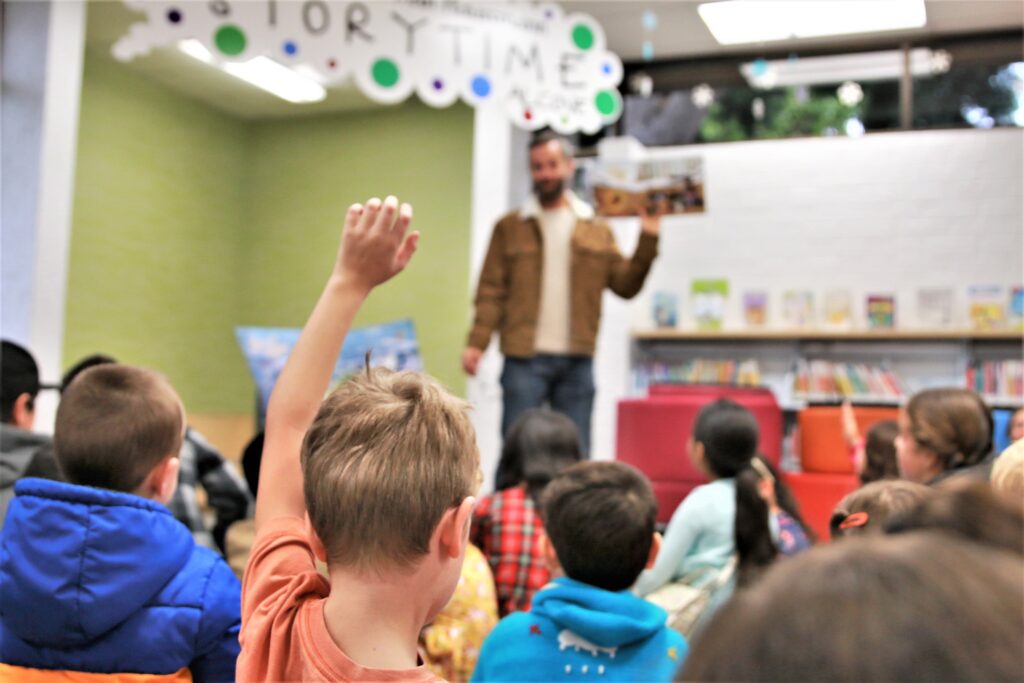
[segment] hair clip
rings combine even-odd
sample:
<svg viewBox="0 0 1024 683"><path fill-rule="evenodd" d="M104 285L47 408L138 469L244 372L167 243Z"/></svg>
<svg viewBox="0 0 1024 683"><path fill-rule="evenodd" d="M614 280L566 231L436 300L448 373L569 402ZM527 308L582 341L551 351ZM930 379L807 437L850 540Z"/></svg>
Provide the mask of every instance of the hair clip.
<svg viewBox="0 0 1024 683"><path fill-rule="evenodd" d="M847 516L839 526L839 529L846 529L866 526L869 520L869 514L866 512L856 512Z"/></svg>

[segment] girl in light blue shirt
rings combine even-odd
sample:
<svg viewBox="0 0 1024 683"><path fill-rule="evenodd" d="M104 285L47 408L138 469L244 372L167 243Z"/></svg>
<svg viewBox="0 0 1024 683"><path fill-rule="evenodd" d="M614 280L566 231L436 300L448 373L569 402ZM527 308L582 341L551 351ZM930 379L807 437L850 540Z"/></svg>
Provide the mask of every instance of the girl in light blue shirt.
<svg viewBox="0 0 1024 683"><path fill-rule="evenodd" d="M736 584L743 585L775 559L777 552L775 541L778 532L760 489L774 484L774 477L756 456L759 439L758 425L754 417L747 409L728 399L720 399L704 407L697 416L689 446L690 455L696 465L711 479L710 483L696 487L675 511L666 530L661 550L653 567L641 574L634 588L637 594L644 596L672 581L699 574L705 578L696 583L701 585L722 570L733 556L737 555Z"/></svg>

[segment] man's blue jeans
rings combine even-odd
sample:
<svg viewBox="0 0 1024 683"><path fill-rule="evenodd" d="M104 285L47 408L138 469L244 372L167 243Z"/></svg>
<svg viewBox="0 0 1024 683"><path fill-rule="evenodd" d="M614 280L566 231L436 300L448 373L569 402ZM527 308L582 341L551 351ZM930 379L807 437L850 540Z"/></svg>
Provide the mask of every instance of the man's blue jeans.
<svg viewBox="0 0 1024 683"><path fill-rule="evenodd" d="M589 454L591 416L595 391L593 375L593 362L591 356L538 354L528 358L505 357L501 379L503 398L502 435L506 435L517 418L528 409L546 406L569 417L578 427L584 458Z"/></svg>

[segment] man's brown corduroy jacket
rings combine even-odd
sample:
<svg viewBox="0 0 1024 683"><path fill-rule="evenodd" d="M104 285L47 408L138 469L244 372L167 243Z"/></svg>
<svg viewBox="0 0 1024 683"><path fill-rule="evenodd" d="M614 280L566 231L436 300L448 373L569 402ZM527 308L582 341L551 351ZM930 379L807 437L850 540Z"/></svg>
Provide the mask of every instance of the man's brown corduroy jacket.
<svg viewBox="0 0 1024 683"><path fill-rule="evenodd" d="M543 257L541 233L537 218L541 207L534 196L525 206L504 216L495 226L480 276L475 302L475 316L468 342L468 346L485 350L495 329L499 332L501 352L506 356L529 357L533 355L540 301ZM608 224L595 218L591 207L569 193L569 205L578 218L571 239L570 289L570 354L590 355L594 353L601 312L603 290L607 287L623 298L631 298L639 292L657 252L658 236L641 233L636 251L631 259L621 255Z"/></svg>

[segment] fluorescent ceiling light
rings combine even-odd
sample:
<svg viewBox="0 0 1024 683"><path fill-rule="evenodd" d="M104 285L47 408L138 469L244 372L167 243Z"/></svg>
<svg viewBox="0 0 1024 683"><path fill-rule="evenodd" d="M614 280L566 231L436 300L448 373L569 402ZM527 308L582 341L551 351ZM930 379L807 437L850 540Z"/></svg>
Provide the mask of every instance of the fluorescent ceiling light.
<svg viewBox="0 0 1024 683"><path fill-rule="evenodd" d="M885 51L807 58L751 62L740 65L741 73L752 87L766 89L778 87L842 83L846 81L863 82L886 80L897 80L902 76L904 56L901 50ZM937 57L946 53L933 53L929 48L917 48L910 51L910 71L912 76L929 76L941 70L936 68Z"/></svg>
<svg viewBox="0 0 1024 683"><path fill-rule="evenodd" d="M765 42L791 39L888 31L923 27L926 23L925 0L728 0L721 2L705 3L698 6L700 16L718 42L724 45Z"/></svg>
<svg viewBox="0 0 1024 683"><path fill-rule="evenodd" d="M260 88L290 102L297 103L305 103L321 101L326 98L326 90L322 85L269 58L261 56L242 62L228 62L218 65L209 51L200 41L193 39L178 42L178 49L193 58L210 65L216 66L225 72Z"/></svg>

